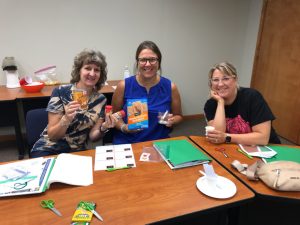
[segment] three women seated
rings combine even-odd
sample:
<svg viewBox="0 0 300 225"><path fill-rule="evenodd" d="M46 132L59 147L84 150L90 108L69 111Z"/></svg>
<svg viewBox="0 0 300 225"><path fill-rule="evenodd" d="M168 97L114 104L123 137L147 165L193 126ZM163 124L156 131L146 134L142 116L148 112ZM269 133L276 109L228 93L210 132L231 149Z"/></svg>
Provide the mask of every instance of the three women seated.
<svg viewBox="0 0 300 225"><path fill-rule="evenodd" d="M100 51L86 50L82 51L75 57L71 77L70 84L60 86L53 91L47 107L48 115L48 125L42 133L40 139L36 142L31 151L30 156L35 157L86 150L88 140L98 141L108 129L114 128L113 144L133 143L159 139L168 138L172 128L183 120L180 95L177 86L170 80L161 74L162 55L157 45L150 41L144 41L138 46L135 57L136 63L136 71L135 75L120 81L114 93L112 100L113 111L117 112L121 110L125 110L125 117L116 119L112 114L105 114L106 97L99 92L107 79L107 63L104 55ZM211 97L206 103L204 109L208 124L214 127L213 131L208 132L207 139L211 142L217 144L228 142L253 145L265 145L269 143L281 143L272 127L272 122L275 118L267 104L260 93L254 89L239 87L236 69L230 63L224 62L216 65L209 71L209 80ZM131 121L128 121L128 114L139 115L147 110L146 126L132 126ZM80 100L74 99L72 93L82 91ZM159 123L159 113L163 113L164 123Z"/></svg>

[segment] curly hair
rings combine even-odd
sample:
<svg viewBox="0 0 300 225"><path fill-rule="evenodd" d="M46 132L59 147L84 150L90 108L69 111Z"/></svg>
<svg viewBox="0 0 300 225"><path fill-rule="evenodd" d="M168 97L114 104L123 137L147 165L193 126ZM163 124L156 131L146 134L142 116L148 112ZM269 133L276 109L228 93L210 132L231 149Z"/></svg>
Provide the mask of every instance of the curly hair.
<svg viewBox="0 0 300 225"><path fill-rule="evenodd" d="M100 78L98 82L96 83L95 88L99 91L105 83L107 79L107 65L105 56L99 51L98 51L86 49L81 52L74 58L74 62L71 74L71 78L70 83L74 84L80 81L80 71L83 66L89 64L94 64L100 67Z"/></svg>

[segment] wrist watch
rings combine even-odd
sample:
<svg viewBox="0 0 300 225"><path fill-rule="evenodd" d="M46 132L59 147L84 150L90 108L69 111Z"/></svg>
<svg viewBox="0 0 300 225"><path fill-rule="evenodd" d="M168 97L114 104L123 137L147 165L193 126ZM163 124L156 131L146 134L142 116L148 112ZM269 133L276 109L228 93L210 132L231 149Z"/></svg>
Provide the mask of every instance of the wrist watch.
<svg viewBox="0 0 300 225"><path fill-rule="evenodd" d="M230 143L231 141L231 136L230 135L226 133L225 141L226 143Z"/></svg>

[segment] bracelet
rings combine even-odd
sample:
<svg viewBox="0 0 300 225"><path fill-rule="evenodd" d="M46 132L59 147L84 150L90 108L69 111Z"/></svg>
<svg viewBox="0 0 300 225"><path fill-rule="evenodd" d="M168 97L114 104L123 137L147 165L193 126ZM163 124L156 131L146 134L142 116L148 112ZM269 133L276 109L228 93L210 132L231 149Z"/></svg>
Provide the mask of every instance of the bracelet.
<svg viewBox="0 0 300 225"><path fill-rule="evenodd" d="M126 133L126 130L124 129L126 126L125 122L124 125L123 123L120 129L122 133Z"/></svg>
<svg viewBox="0 0 300 225"><path fill-rule="evenodd" d="M60 126L64 127L68 127L69 126L71 122L67 119L65 115L63 115L59 123L60 125Z"/></svg>

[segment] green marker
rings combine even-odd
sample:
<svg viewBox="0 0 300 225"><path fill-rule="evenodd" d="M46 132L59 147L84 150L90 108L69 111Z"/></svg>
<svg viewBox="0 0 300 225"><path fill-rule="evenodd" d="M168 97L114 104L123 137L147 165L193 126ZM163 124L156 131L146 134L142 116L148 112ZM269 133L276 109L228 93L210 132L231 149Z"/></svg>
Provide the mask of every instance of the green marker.
<svg viewBox="0 0 300 225"><path fill-rule="evenodd" d="M251 159L252 159L254 158L240 149L238 147L237 151L238 151L246 156Z"/></svg>
<svg viewBox="0 0 300 225"><path fill-rule="evenodd" d="M126 166L125 167L113 168L107 168L106 171L110 172L123 169L128 169L132 167Z"/></svg>

